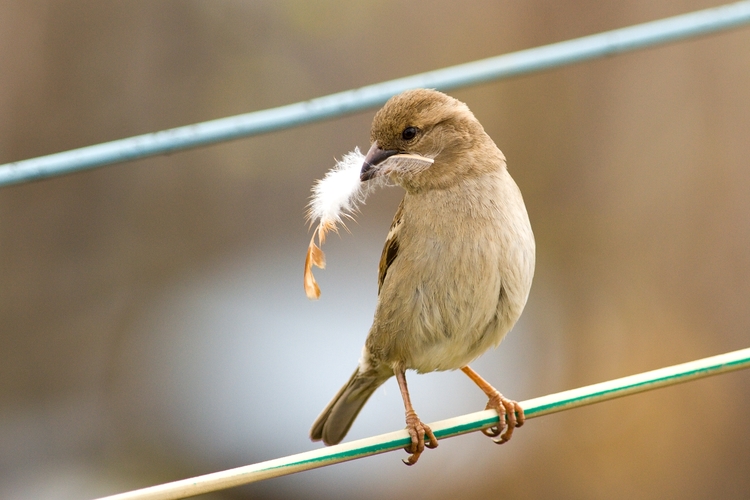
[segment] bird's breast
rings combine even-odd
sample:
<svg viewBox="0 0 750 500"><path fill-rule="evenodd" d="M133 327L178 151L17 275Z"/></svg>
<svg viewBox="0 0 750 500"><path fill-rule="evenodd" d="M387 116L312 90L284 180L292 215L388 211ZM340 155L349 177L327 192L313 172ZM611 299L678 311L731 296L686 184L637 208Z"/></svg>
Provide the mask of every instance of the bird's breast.
<svg viewBox="0 0 750 500"><path fill-rule="evenodd" d="M513 209L519 200L507 198L521 195L516 189L505 189L502 178L479 179L474 185L405 196L399 235L399 252L389 268L381 290L374 323L367 343L389 363L397 362L422 372L460 368L499 343L518 318L525 302L531 280L517 279L527 274L529 256L518 250L529 246L525 228L531 233L522 199L519 203L523 211L505 209L509 200Z"/></svg>

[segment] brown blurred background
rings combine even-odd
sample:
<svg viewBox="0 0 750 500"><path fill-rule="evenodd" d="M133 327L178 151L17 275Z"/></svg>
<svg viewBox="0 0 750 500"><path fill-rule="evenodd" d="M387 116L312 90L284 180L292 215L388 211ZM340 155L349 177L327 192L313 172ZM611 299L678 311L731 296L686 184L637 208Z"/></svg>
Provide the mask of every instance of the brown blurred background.
<svg viewBox="0 0 750 500"><path fill-rule="evenodd" d="M302 263L309 236L303 218L311 183L355 145L366 148L373 111L290 130L0 190L0 499L90 498L318 448L306 438L311 422L355 367L374 308L379 250L401 194L396 187L373 194L351 232L327 242L328 270L316 272L324 294L319 302L307 302L302 289ZM504 152L528 206L538 245L537 275L524 318L497 351L486 354L475 366L507 395L520 400L750 346L750 29L745 29L451 92L469 105ZM298 101L372 83L721 4L710 0L563 1L210 1L0 1L0 163ZM444 441L413 468L404 467L395 453L213 494L204 498L748 498L750 494L750 373L735 373L531 421L500 449L479 434ZM484 396L459 372L409 377L416 408L427 422L483 409ZM403 427L403 408L393 380L374 396L352 429L350 440Z"/></svg>

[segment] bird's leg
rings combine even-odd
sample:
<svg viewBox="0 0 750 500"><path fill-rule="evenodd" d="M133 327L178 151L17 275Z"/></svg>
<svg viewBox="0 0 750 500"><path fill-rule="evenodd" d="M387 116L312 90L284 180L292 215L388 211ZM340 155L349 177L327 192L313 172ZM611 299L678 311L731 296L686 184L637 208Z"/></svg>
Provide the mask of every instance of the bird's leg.
<svg viewBox="0 0 750 500"><path fill-rule="evenodd" d="M394 371L402 396L405 408L407 430L411 438L411 444L404 449L411 454L407 459L403 459L404 464L411 466L415 464L418 460L425 447L434 448L438 447L438 442L429 426L421 422L413 408L411 403L405 376L405 371L400 368L395 368ZM425 436L429 441L425 443Z"/></svg>
<svg viewBox="0 0 750 500"><path fill-rule="evenodd" d="M523 425L525 418L523 409L516 401L510 400L504 397L491 385L472 369L468 365L460 369L479 386L489 399L485 409L494 409L498 412L499 420L498 425L482 430L484 434L490 437L495 437L500 436L500 439L493 439L494 443L502 444L511 439L514 429Z"/></svg>

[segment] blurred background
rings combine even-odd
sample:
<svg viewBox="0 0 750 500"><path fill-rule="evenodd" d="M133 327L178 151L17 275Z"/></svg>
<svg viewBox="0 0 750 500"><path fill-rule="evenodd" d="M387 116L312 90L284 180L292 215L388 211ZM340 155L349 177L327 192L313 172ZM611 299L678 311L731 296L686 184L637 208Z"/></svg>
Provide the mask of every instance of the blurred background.
<svg viewBox="0 0 750 500"><path fill-rule="evenodd" d="M328 269L316 273L324 295L316 303L306 300L302 287L303 262L309 235L303 216L311 184L355 145L367 149L372 111L294 129L0 190L0 497L4 499L76 499L100 496L319 448L307 438L310 424L354 369L374 310L378 259L388 226L402 194L397 187L372 194L352 230L327 242ZM525 315L499 349L485 355L473 366L509 397L521 400L750 346L750 28L450 92L467 103L508 158L510 170L524 194L537 239L537 272ZM4 1L0 1L0 164L158 130L286 104L359 86L722 4L710 0L557 1L218 1ZM446 440L408 469L397 452L208 495L210 499L279 498L747 498L750 493L750 373L735 373L529 421L503 448L478 434ZM459 372L409 376L416 411L428 422L484 409L485 397ZM373 396L346 439L355 439L403 428L403 405L393 379Z"/></svg>

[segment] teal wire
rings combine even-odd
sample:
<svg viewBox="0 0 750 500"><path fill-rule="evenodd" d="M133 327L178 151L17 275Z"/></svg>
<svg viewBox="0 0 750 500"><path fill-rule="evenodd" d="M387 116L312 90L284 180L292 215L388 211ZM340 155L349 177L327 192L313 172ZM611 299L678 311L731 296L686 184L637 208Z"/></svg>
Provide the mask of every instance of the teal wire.
<svg viewBox="0 0 750 500"><path fill-rule="evenodd" d="M390 97L407 89L420 87L446 90L530 73L574 63L738 27L750 23L750 0L735 3L544 46L503 55L363 87L285 106L175 128L11 163L0 165L0 187L74 172L87 169L269 132L356 112L381 105Z"/></svg>
<svg viewBox="0 0 750 500"><path fill-rule="evenodd" d="M400 449L409 444L410 440L406 430L395 432L254 464L105 497L98 500L173 500L259 481ZM750 348L740 350L659 369L521 402L527 418L534 418L587 405L720 374L750 368ZM441 439L475 431L498 424L498 415L493 411L483 411L430 424L437 438Z"/></svg>

